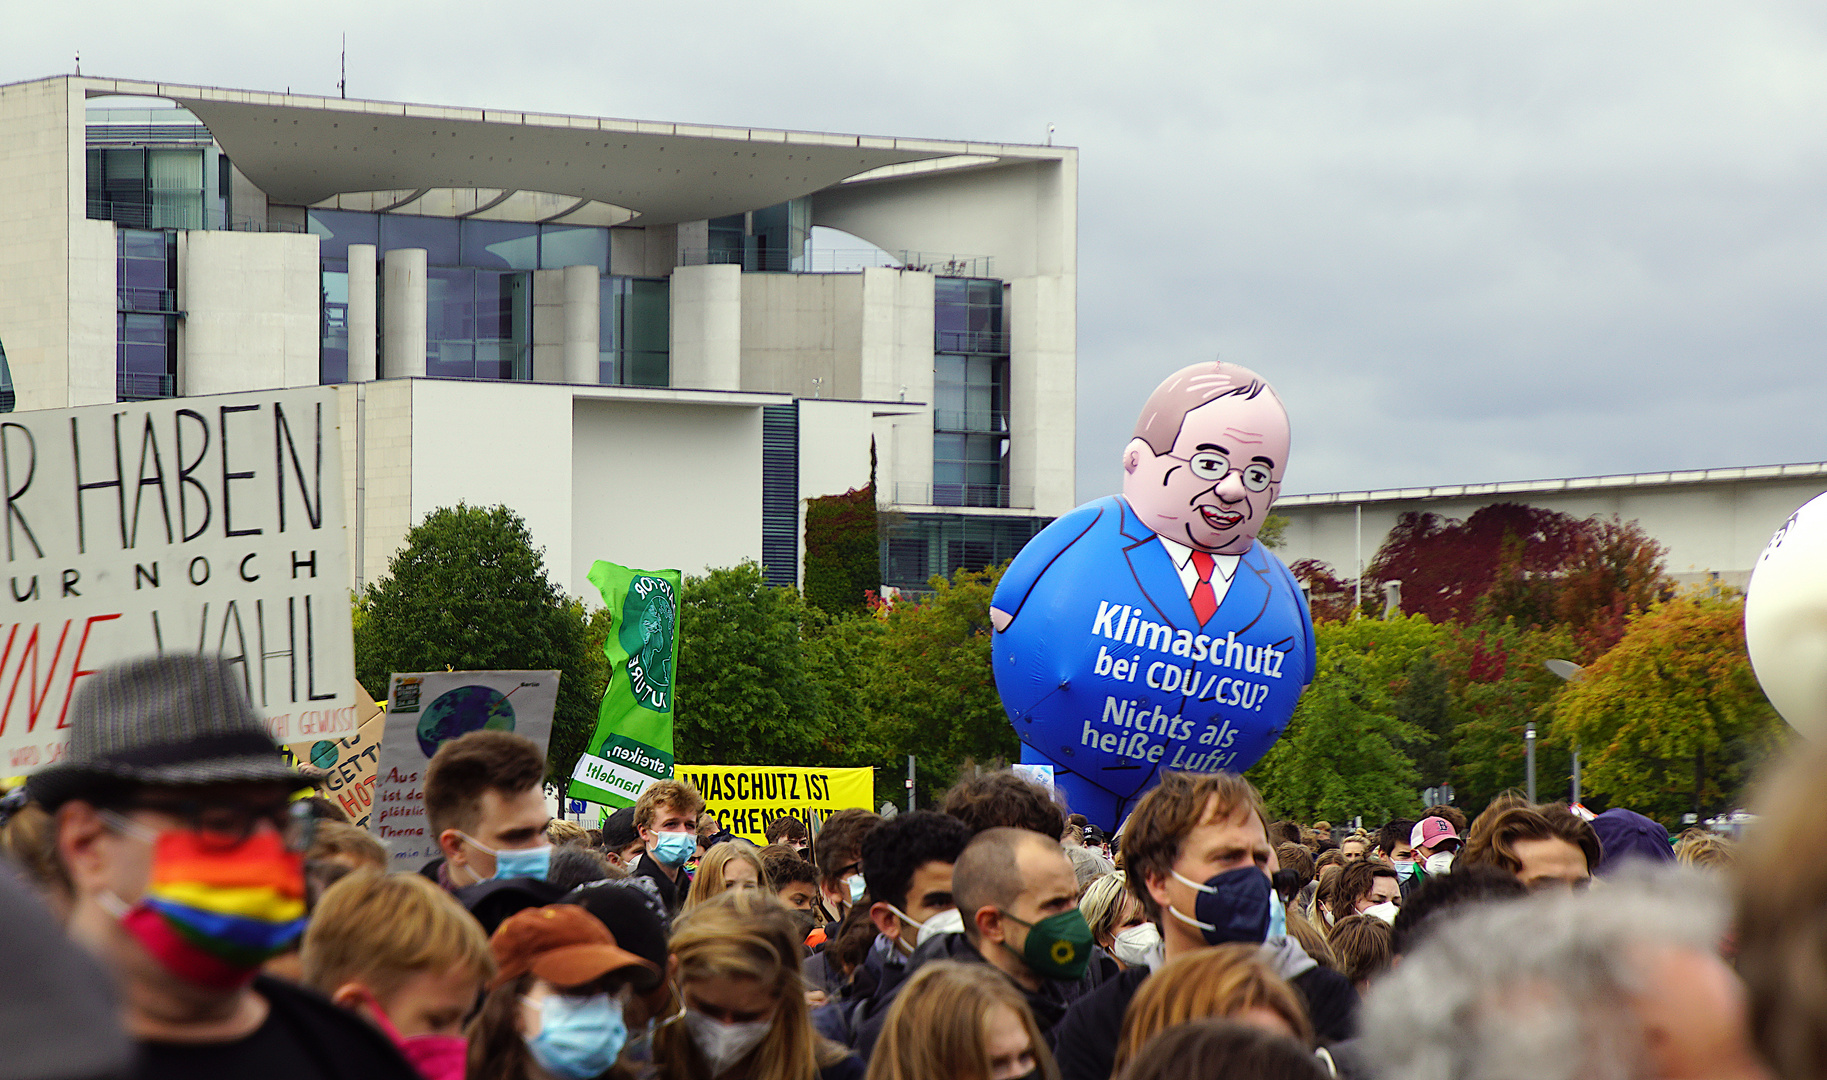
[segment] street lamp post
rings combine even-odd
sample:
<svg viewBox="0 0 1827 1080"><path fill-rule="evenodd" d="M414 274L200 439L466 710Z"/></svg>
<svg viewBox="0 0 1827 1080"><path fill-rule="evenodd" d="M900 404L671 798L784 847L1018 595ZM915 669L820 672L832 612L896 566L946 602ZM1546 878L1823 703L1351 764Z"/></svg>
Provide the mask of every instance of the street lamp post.
<svg viewBox="0 0 1827 1080"><path fill-rule="evenodd" d="M1552 673L1566 682L1573 682L1582 679L1585 673L1584 668L1570 661L1562 659L1551 659L1544 661L1544 666ZM1572 781L1571 800L1574 805L1582 803L1580 751L1577 741L1572 748Z"/></svg>
<svg viewBox="0 0 1827 1080"><path fill-rule="evenodd" d="M1528 800L1531 805L1535 805L1537 792L1536 777L1535 747L1536 743L1536 732L1535 725L1531 722L1526 725L1525 735L1526 749L1526 792Z"/></svg>

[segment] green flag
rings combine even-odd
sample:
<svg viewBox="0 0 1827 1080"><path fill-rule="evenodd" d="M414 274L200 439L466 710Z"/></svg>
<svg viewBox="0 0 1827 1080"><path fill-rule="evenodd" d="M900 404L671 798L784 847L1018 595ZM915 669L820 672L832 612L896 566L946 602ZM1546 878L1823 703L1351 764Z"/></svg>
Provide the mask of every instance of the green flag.
<svg viewBox="0 0 1827 1080"><path fill-rule="evenodd" d="M682 581L678 570L640 571L597 560L588 575L611 612L612 625L603 649L610 663L610 677L599 710L598 725L573 773L568 796L617 807L632 805L647 785L673 776L673 713L675 704L679 597Z"/></svg>

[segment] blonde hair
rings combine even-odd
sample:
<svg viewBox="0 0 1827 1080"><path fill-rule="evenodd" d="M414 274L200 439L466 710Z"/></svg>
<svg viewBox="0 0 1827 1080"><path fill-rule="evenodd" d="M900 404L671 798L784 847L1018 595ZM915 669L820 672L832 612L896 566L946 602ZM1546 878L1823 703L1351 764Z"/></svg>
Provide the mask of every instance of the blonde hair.
<svg viewBox="0 0 1827 1080"><path fill-rule="evenodd" d="M576 823L555 818L547 824L546 836L549 843L555 847L570 843L581 843L587 846L589 839L588 830Z"/></svg>
<svg viewBox="0 0 1827 1080"><path fill-rule="evenodd" d="M1118 1071L1154 1036L1166 1028L1192 1020L1210 1017L1230 1017L1251 1008L1265 1007L1277 1013L1294 1033L1296 1040L1311 1048L1314 1032L1298 993L1260 958L1261 945L1250 943L1231 943L1197 951L1169 962L1142 983L1125 1013L1114 1065Z"/></svg>
<svg viewBox="0 0 1827 1080"><path fill-rule="evenodd" d="M460 967L474 975L479 987L494 976L496 965L480 925L450 894L419 874L385 874L364 870L349 874L325 891L313 913L301 947L304 983L327 995L351 980L364 983L377 998L389 996L414 974Z"/></svg>
<svg viewBox="0 0 1827 1080"><path fill-rule="evenodd" d="M747 1080L814 1080L819 1070L847 1057L848 1050L817 1035L811 1025L800 968L803 956L798 923L787 905L760 890L727 891L681 914L675 925L670 946L682 999L694 983L716 980L752 980L779 1002L768 1033L748 1057ZM709 1080L708 1066L683 1021L683 1011L658 1025L652 1037L653 1059L663 1080Z"/></svg>
<svg viewBox="0 0 1827 1080"><path fill-rule="evenodd" d="M1731 870L1737 863L1737 843L1730 838L1696 829L1690 829L1683 833L1673 849L1677 861L1685 865L1717 870Z"/></svg>
<svg viewBox="0 0 1827 1080"><path fill-rule="evenodd" d="M349 824L332 821L318 821L315 826L307 858L314 860L348 859L352 869L368 868L384 873L389 865L386 848L368 832Z"/></svg>
<svg viewBox="0 0 1827 1080"><path fill-rule="evenodd" d="M991 1065L986 1045L986 1026L997 1008L1012 1010L1026 1031L1040 1078L1056 1080L1060 1073L1026 1001L1009 979L988 965L935 960L920 966L895 998L870 1059L867 1080L925 1080L942 1077L952 1080L991 1080Z"/></svg>
<svg viewBox="0 0 1827 1080"><path fill-rule="evenodd" d="M1095 878L1087 887L1080 901L1080 910L1092 930L1094 942L1101 945L1114 938L1127 905L1127 884L1125 874L1112 871Z"/></svg>
<svg viewBox="0 0 1827 1080"><path fill-rule="evenodd" d="M765 887L770 880L755 848L745 842L725 841L712 846L701 859L687 896L681 907L682 912L688 912L708 901L730 890L726 869L731 862L743 860L755 868L758 887Z"/></svg>
<svg viewBox="0 0 1827 1080"><path fill-rule="evenodd" d="M661 806L690 815L695 825L697 816L704 808L704 800L694 785L687 781L661 780L644 789L635 804L634 825L637 832L642 828L651 828Z"/></svg>

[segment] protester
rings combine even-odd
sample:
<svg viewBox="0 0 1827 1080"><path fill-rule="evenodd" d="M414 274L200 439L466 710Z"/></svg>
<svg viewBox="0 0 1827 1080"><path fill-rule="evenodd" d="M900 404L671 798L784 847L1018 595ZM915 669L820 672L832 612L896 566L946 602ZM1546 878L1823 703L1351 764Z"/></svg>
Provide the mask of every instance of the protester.
<svg viewBox="0 0 1827 1080"><path fill-rule="evenodd" d="M663 974L668 964L667 915L658 897L646 887L645 879L623 878L585 884L567 894L561 902L581 907L608 928L618 947L646 961L650 969L627 968L631 993L623 998L624 1022L630 1031L646 1030L653 1019L673 1015L679 1007Z"/></svg>
<svg viewBox="0 0 1827 1080"><path fill-rule="evenodd" d="M1380 918L1367 915L1358 915L1344 919L1333 928L1329 938L1329 945L1338 965L1337 970L1349 980L1360 995L1366 992L1370 982L1390 968L1393 955L1393 930L1390 923Z"/></svg>
<svg viewBox="0 0 1827 1080"><path fill-rule="evenodd" d="M1827 802L1827 750L1820 742L1798 741L1791 761L1771 778L1754 802L1759 818L1747 831L1736 874L1738 968L1748 985L1753 1035L1764 1058L1782 1080L1808 1080L1827 1075L1827 861L1820 857L1822 808Z"/></svg>
<svg viewBox="0 0 1827 1080"><path fill-rule="evenodd" d="M576 842L569 842L554 848L546 880L561 894L584 884L625 876L625 872L613 866L600 851Z"/></svg>
<svg viewBox="0 0 1827 1080"><path fill-rule="evenodd" d="M974 835L991 828L1006 827L1027 829L1057 840L1065 829L1065 815L1047 789L1024 778L1005 768L960 782L945 794L941 806L942 811L964 822Z"/></svg>
<svg viewBox="0 0 1827 1080"><path fill-rule="evenodd" d="M1457 852L1463 845L1457 830L1446 818L1439 816L1426 816L1414 826L1410 838L1417 875L1421 880L1450 872Z"/></svg>
<svg viewBox="0 0 1827 1080"><path fill-rule="evenodd" d="M487 940L477 922L445 891L416 874L389 875L370 869L349 874L330 888L314 910L302 950L303 982L344 1008L363 1016L387 1035L427 1080L461 1080L468 1051L462 1024L497 968Z"/></svg>
<svg viewBox="0 0 1827 1080"><path fill-rule="evenodd" d="M26 788L20 787L0 801L0 853L11 857L30 885L60 924L67 920L74 899L72 882L57 853L57 825L51 814L30 799Z"/></svg>
<svg viewBox="0 0 1827 1080"><path fill-rule="evenodd" d="M680 917L673 933L671 970L681 998L682 1012L657 1024L651 1038L650 1059L658 1076L666 1080L797 1080L814 1076L822 1080L857 1080L865 1074L861 1061L843 1047L817 1035L810 1024L800 973L796 925L784 905L757 890L728 892Z"/></svg>
<svg viewBox="0 0 1827 1080"><path fill-rule="evenodd" d="M1129 886L1161 933L1164 962L1230 941L1260 946L1276 973L1295 986L1320 1037L1328 1042L1350 1037L1357 996L1343 977L1317 963L1276 925L1277 908L1269 877L1276 870L1260 796L1248 782L1230 773L1200 774L1166 772L1157 787L1143 796L1125 826L1123 845ZM1149 971L1133 967L1084 995L1054 1029L1056 1055L1066 1080L1108 1080L1125 1010Z"/></svg>
<svg viewBox="0 0 1827 1080"><path fill-rule="evenodd" d="M856 807L839 811L826 819L814 845L820 876L821 900L829 934L834 931L835 925L862 896L867 886L861 872L861 845L863 840L882 820L879 815Z"/></svg>
<svg viewBox="0 0 1827 1080"><path fill-rule="evenodd" d="M319 899L328 888L349 873L365 869L385 873L389 868L389 859L385 848L368 832L348 824L332 821L318 821L314 826L311 846L306 855L307 909L314 911Z"/></svg>
<svg viewBox="0 0 1827 1080"><path fill-rule="evenodd" d="M1338 911L1335 907L1337 903L1339 883L1347 864L1335 863L1320 869L1316 881L1312 909L1316 916L1313 923L1323 931L1328 931L1341 915L1346 916L1354 913Z"/></svg>
<svg viewBox="0 0 1827 1080"><path fill-rule="evenodd" d="M1019 989L1043 1030L1051 1030L1075 998L1092 956L1091 931L1078 907L1077 885L1069 861L1056 839L1030 830L998 827L976 834L959 857L951 877L952 893L962 919L962 933L945 933L917 949L909 964L910 974L928 961L944 959L991 965ZM875 1043L891 1001L878 998L875 1013L858 1028L856 1048L867 1056Z"/></svg>
<svg viewBox="0 0 1827 1080"><path fill-rule="evenodd" d="M761 889L766 875L757 850L752 844L736 841L724 841L713 846L701 859L697 874L693 880L681 910L688 911L727 891Z"/></svg>
<svg viewBox="0 0 1827 1080"><path fill-rule="evenodd" d="M635 825L636 806L629 806L618 809L604 818L602 830L602 847L610 863L631 873L647 848Z"/></svg>
<svg viewBox="0 0 1827 1080"><path fill-rule="evenodd" d="M764 835L767 845L785 844L804 857L809 846L809 835L806 825L800 819L789 814L782 814L767 825Z"/></svg>
<svg viewBox="0 0 1827 1080"><path fill-rule="evenodd" d="M1391 946L1393 956L1399 957L1413 950L1426 933L1446 923L1448 914L1461 912L1475 905L1514 899L1528 895L1526 887L1510 872L1491 865L1456 866L1452 874L1430 878L1405 898L1393 924Z"/></svg>
<svg viewBox="0 0 1827 1080"><path fill-rule="evenodd" d="M548 842L555 848L570 844L589 846L589 832L582 826L573 822L555 818L547 826L546 833Z"/></svg>
<svg viewBox="0 0 1827 1080"><path fill-rule="evenodd" d="M602 923L579 905L557 904L524 910L505 920L489 940L497 970L482 1006L468 1026L469 1049L467 1075L483 1080L590 1080L611 1070L629 1037L623 1009L635 982L651 973L651 964L619 946Z"/></svg>
<svg viewBox="0 0 1827 1080"><path fill-rule="evenodd" d="M1455 835L1463 840L1467 833L1468 823L1465 813L1455 805L1439 804L1427 808L1422 815L1423 820L1429 817L1438 817L1446 821L1453 830Z"/></svg>
<svg viewBox="0 0 1827 1080"><path fill-rule="evenodd" d="M1334 927L1346 917L1368 913L1391 923L1403 899L1396 873L1391 867L1375 861L1361 861L1345 867L1340 873L1330 907L1336 917Z"/></svg>
<svg viewBox="0 0 1827 1080"><path fill-rule="evenodd" d="M1254 1026L1227 1020L1195 1020L1167 1028L1147 1042L1119 1075L1117 1080L1209 1080L1213 1077L1233 1077L1251 1080L1330 1080L1328 1072L1311 1052L1294 1040Z"/></svg>
<svg viewBox="0 0 1827 1080"><path fill-rule="evenodd" d="M1311 895L1309 888L1314 882L1316 872L1313 854L1306 846L1296 843L1284 843L1277 846L1277 862L1281 871L1289 876L1289 889L1283 896L1284 904L1305 914L1305 907L1300 901L1301 897Z"/></svg>
<svg viewBox="0 0 1827 1080"><path fill-rule="evenodd" d="M286 1062L290 1080L352 1076L410 1079L416 1074L382 1032L315 995L258 974L260 963L290 946L302 932L305 912L303 852L309 845L310 819L294 814L290 798L300 782L273 744L234 671L217 659L169 653L98 670L79 683L68 713L69 744L63 760L29 779L31 797L55 816L59 858L73 885L69 935L112 968L122 988L125 1024L140 1047L136 1077L271 1078L276 1061Z"/></svg>
<svg viewBox="0 0 1827 1080"><path fill-rule="evenodd" d="M1365 1002L1362 1043L1372 1074L1384 1080L1436 1080L1443 1077L1526 1078L1530 1080L1636 1077L1652 1080L1768 1080L1750 1042L1744 989L1717 951L1726 928L1726 906L1712 883L1688 871L1644 869L1612 877L1602 892L1549 891L1523 900L1473 907L1437 928L1373 987Z"/></svg>
<svg viewBox="0 0 1827 1080"><path fill-rule="evenodd" d="M1684 832L1674 848L1675 859L1682 864L1711 870L1728 871L1737 865L1737 844L1731 838L1696 828L1692 828Z"/></svg>
<svg viewBox="0 0 1827 1080"><path fill-rule="evenodd" d="M1298 913L1290 910L1285 915L1286 936L1292 939L1307 956L1320 966L1335 971L1341 970L1339 964L1328 942L1327 933Z"/></svg>
<svg viewBox="0 0 1827 1080"><path fill-rule="evenodd" d="M1348 864L1354 862L1363 860L1367 856L1369 849L1369 844L1367 840L1354 835L1343 840L1338 847L1343 862Z"/></svg>
<svg viewBox="0 0 1827 1080"><path fill-rule="evenodd" d="M1109 865L1093 851L1081 844L1076 846L1063 844L1062 847L1073 866L1075 877L1081 892L1094 880L1110 870Z"/></svg>
<svg viewBox="0 0 1827 1080"><path fill-rule="evenodd" d="M1323 844L1332 842L1332 826L1329 821L1321 820L1311 825L1316 838Z"/></svg>
<svg viewBox="0 0 1827 1080"><path fill-rule="evenodd" d="M1260 950L1251 943L1232 943L1187 953L1169 962L1141 985L1126 1012L1114 1061L1117 1072L1156 1034L1179 1023L1205 1018L1229 1018L1290 1039L1310 1048L1313 1043L1313 1030L1301 996L1261 958Z"/></svg>
<svg viewBox="0 0 1827 1080"><path fill-rule="evenodd" d="M818 896L818 877L816 869L787 845L776 845L763 849L760 853L768 887L787 906L806 916L806 929L809 933L812 928L814 907Z"/></svg>
<svg viewBox="0 0 1827 1080"><path fill-rule="evenodd" d="M1375 853L1393 868L1400 890L1405 891L1413 886L1416 856L1411 839L1416 822L1411 819L1397 818L1388 822L1378 831L1375 846Z"/></svg>
<svg viewBox="0 0 1827 1080"><path fill-rule="evenodd" d="M1598 837L1603 857L1591 869L1595 876L1607 877L1637 860L1658 864L1676 862L1668 830L1656 821L1628 809L1614 808L1597 815L1590 823L1590 828Z"/></svg>
<svg viewBox="0 0 1827 1080"><path fill-rule="evenodd" d="M1486 826L1484 816L1475 824L1465 849L1454 866L1494 865L1513 873L1530 890L1549 888L1584 888L1602 859L1600 840L1590 825L1563 808L1517 806L1499 811Z"/></svg>
<svg viewBox="0 0 1827 1080"><path fill-rule="evenodd" d="M1458 830L1468 847L1478 843L1484 843L1492 826L1503 812L1515 808L1529 808L1531 804L1522 791L1515 789L1509 789L1495 796L1465 830Z"/></svg>
<svg viewBox="0 0 1827 1080"><path fill-rule="evenodd" d="M983 965L934 960L910 978L889 1013L869 1064L868 1080L1058 1080L1058 1070L1040 1030L1020 992L1009 981Z"/></svg>
<svg viewBox="0 0 1827 1080"><path fill-rule="evenodd" d="M1091 928L1093 940L1099 951L1092 961L1093 969L1106 962L1109 966L1098 982L1136 964L1147 965L1160 940L1158 931L1145 917L1141 904L1128 889L1125 875L1111 871L1093 882L1081 897L1080 908Z"/></svg>
<svg viewBox="0 0 1827 1080"><path fill-rule="evenodd" d="M424 806L428 829L444 855L419 871L451 890L496 878L545 878L551 850L545 835L551 816L547 809L543 785L547 767L545 751L534 741L511 732L485 729L468 733L441 745L425 769Z"/></svg>
<svg viewBox="0 0 1827 1080"><path fill-rule="evenodd" d="M670 914L677 914L690 881L683 874L684 863L696 853L697 841L695 822L704 804L699 792L690 783L674 780L662 780L648 786L636 800L634 824L645 850L631 873L653 881Z"/></svg>

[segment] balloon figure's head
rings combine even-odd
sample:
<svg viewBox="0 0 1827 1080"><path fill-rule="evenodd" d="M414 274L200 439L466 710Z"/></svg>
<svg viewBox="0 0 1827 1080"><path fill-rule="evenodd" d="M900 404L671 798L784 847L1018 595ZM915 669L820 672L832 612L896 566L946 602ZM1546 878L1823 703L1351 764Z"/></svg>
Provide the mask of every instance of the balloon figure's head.
<svg viewBox="0 0 1827 1080"><path fill-rule="evenodd" d="M1143 523L1170 541L1215 554L1242 554L1250 548L1280 490L1290 442L1287 414L1274 390L1254 372L1232 363L1205 362L1182 369L1161 383L1148 398L1123 457L1123 495Z"/></svg>

